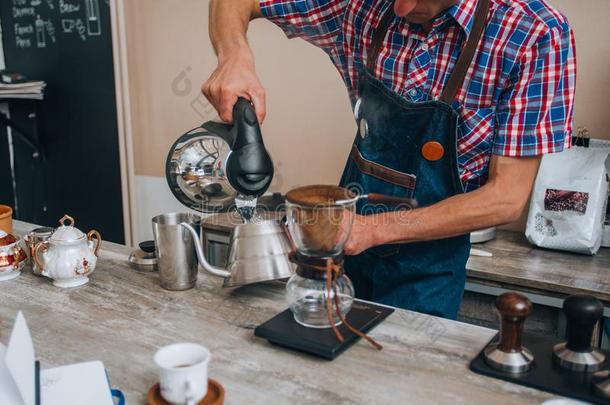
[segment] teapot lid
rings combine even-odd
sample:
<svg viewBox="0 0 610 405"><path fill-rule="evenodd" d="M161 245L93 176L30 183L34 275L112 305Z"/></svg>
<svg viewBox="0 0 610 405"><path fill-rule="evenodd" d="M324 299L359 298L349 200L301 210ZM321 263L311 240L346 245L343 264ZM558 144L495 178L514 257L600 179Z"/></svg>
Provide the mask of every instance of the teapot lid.
<svg viewBox="0 0 610 405"><path fill-rule="evenodd" d="M5 246L7 246L13 244L17 242L17 238L11 234L8 233L2 230L0 230L0 247Z"/></svg>
<svg viewBox="0 0 610 405"><path fill-rule="evenodd" d="M61 226L57 228L50 238L51 241L62 242L79 240L85 237L84 233L78 229L74 227L75 220L68 215L64 215L59 221ZM66 221L70 221L68 225L65 224Z"/></svg>

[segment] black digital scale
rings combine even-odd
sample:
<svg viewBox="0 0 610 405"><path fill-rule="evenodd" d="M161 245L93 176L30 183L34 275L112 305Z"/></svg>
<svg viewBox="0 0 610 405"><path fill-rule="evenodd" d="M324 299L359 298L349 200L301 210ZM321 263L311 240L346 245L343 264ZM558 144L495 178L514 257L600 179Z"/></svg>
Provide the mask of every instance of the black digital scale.
<svg viewBox="0 0 610 405"><path fill-rule="evenodd" d="M357 341L359 337L342 324L337 327L345 338L343 342L339 342L332 328L314 328L306 327L296 322L290 309L287 309L259 326L254 330L255 336L266 339L273 344L306 353L329 360L334 359ZM394 308L374 304L369 302L356 299L346 317L350 325L363 332L367 332L379 324L394 312Z"/></svg>

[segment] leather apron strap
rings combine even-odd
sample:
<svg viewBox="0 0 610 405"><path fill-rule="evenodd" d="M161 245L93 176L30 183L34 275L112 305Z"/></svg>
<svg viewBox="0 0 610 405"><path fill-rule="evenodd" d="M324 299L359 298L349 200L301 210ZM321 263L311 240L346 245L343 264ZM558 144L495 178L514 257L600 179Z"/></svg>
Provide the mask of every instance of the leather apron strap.
<svg viewBox="0 0 610 405"><path fill-rule="evenodd" d="M447 83L439 100L450 105L455 99L459 90L463 83L476 51L484 30L489 9L490 0L479 0L476 9L472 28L467 41L461 52ZM367 68L372 74L379 54L380 49L390 24L395 16L393 8L393 4L390 4L380 20L374 32L367 56Z"/></svg>

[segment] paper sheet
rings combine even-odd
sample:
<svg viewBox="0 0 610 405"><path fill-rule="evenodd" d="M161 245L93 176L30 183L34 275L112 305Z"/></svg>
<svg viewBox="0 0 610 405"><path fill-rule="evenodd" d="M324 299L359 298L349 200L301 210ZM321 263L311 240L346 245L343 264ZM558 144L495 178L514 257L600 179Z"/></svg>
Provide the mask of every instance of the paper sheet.
<svg viewBox="0 0 610 405"><path fill-rule="evenodd" d="M24 405L35 405L35 383L34 379L35 373L35 355L31 335L21 310L17 315L6 352L4 357L4 361L9 372L12 376L15 384L20 393Z"/></svg>
<svg viewBox="0 0 610 405"><path fill-rule="evenodd" d="M41 395L44 405L113 405L111 394L103 363L99 361L80 363L41 371Z"/></svg>

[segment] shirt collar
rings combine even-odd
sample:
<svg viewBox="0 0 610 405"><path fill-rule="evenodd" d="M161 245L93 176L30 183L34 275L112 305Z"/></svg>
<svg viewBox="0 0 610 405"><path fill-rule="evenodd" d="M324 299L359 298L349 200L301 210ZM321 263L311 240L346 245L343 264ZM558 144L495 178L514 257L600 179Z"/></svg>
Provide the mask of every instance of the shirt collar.
<svg viewBox="0 0 610 405"><path fill-rule="evenodd" d="M476 8L479 0L458 0L458 3L449 8L446 14L454 19L463 30L468 38L471 31L473 25L475 14Z"/></svg>

